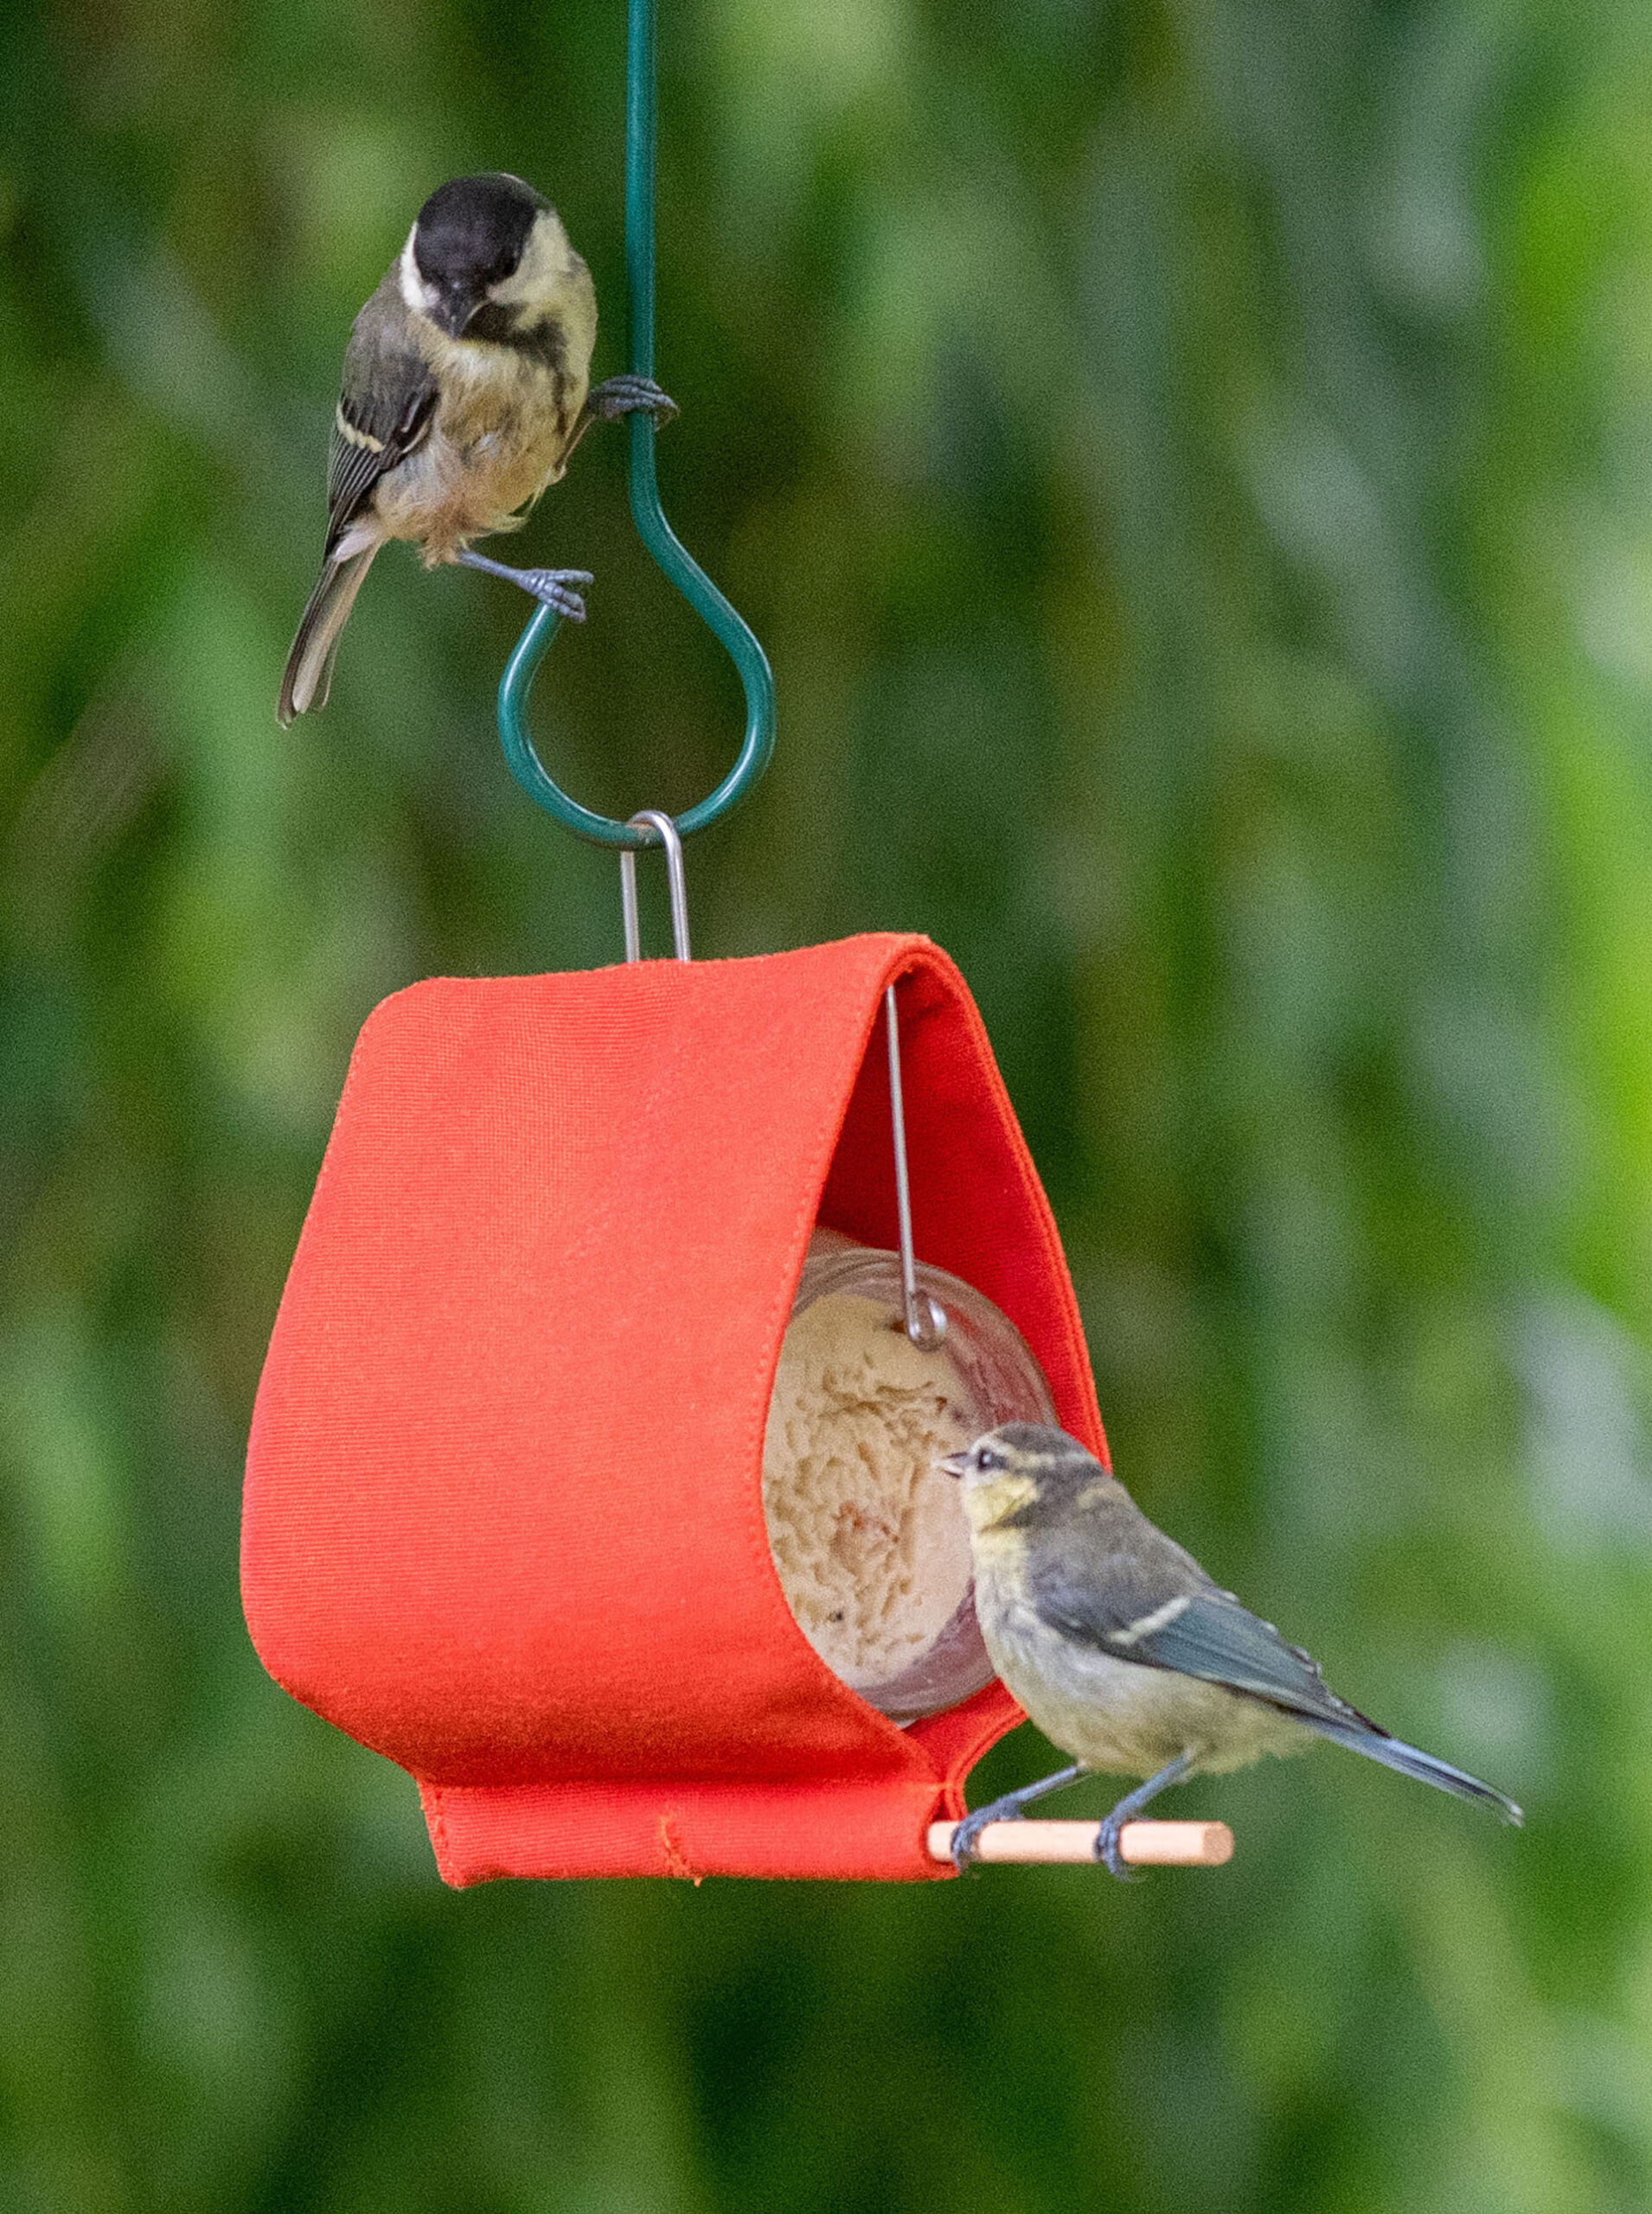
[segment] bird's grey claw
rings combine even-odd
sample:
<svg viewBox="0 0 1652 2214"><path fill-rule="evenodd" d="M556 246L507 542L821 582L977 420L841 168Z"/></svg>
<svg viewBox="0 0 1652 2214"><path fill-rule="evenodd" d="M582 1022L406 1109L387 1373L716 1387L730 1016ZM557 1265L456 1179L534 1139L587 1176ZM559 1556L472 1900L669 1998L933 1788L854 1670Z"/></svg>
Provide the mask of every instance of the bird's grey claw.
<svg viewBox="0 0 1652 2214"><path fill-rule="evenodd" d="M1132 1868L1123 1858L1120 1842L1123 1822L1115 1820L1111 1815L1101 1821L1094 1850L1096 1859L1106 1867L1115 1878L1122 1882L1134 1882L1143 1880L1143 1872Z"/></svg>
<svg viewBox="0 0 1652 2214"><path fill-rule="evenodd" d="M588 586L595 581L592 573L574 570L528 569L516 572L519 582L533 597L566 618L581 623L586 619L586 606L576 586Z"/></svg>
<svg viewBox="0 0 1652 2214"><path fill-rule="evenodd" d="M963 1876L975 1863L976 1849L980 1834L990 1820L1004 1819L1001 1810L989 1807L965 1815L955 1827L950 1847L950 1853L957 1873Z"/></svg>
<svg viewBox="0 0 1652 2214"><path fill-rule="evenodd" d="M627 374L610 378L590 393L586 404L592 415L608 422L634 413L650 413L661 426L676 417L680 412L676 402L650 378Z"/></svg>

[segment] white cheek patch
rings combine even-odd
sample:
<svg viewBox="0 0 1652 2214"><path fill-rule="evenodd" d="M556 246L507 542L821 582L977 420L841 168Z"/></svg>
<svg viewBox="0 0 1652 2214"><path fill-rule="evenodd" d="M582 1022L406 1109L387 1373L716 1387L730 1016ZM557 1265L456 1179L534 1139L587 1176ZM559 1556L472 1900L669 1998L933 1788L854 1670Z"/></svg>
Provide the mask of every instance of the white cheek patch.
<svg viewBox="0 0 1652 2214"><path fill-rule="evenodd" d="M538 214L529 233L521 262L510 276L489 288L488 298L503 306L535 306L559 294L569 272L571 250L566 230L553 210Z"/></svg>
<svg viewBox="0 0 1652 2214"><path fill-rule="evenodd" d="M435 303L436 295L433 288L426 285L419 274L414 257L414 244L417 230L416 225L410 231L399 260L399 285L405 304L414 313L428 314Z"/></svg>

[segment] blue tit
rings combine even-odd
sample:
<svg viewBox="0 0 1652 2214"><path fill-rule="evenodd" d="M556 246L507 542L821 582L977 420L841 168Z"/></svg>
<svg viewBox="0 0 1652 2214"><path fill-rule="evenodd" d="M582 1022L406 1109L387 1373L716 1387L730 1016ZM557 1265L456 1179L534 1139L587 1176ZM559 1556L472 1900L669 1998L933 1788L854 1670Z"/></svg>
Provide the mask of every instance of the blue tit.
<svg viewBox="0 0 1652 2214"><path fill-rule="evenodd" d="M519 527L527 509L560 477L589 423L642 411L668 420L676 406L650 379L623 376L589 388L598 312L591 275L551 203L518 177L490 173L449 181L425 202L399 256L356 317L346 355L330 450L328 525L322 573L305 608L285 666L277 713L281 725L326 701L339 637L374 557L389 539L416 542L428 567L455 561L512 580L565 616L583 620L586 571L514 570L470 550L471 539Z"/></svg>
<svg viewBox="0 0 1652 2214"><path fill-rule="evenodd" d="M1267 1754L1298 1752L1322 1737L1521 1822L1521 1808L1487 1784L1391 1736L1326 1688L1316 1663L1213 1583L1194 1559L1147 1520L1113 1475L1069 1436L1054 1428L1010 1423L940 1464L961 1480L973 1552L976 1610L997 1673L1041 1731L1075 1763L971 1814L956 1829L951 1852L962 1871L986 1823L1017 1817L1031 1801L1093 1770L1146 1777L1102 1821L1096 1855L1121 1878L1120 1830L1164 1788L1197 1773L1226 1773Z"/></svg>

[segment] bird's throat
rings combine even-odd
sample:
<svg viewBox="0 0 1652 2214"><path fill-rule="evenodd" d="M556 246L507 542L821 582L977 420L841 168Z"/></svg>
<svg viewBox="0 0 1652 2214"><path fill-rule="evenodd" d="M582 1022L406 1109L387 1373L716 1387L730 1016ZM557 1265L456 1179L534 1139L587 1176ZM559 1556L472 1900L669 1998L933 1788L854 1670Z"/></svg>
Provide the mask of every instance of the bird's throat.
<svg viewBox="0 0 1652 2214"><path fill-rule="evenodd" d="M1039 1488L1033 1478L1008 1472L986 1483L966 1483L964 1489L964 1508L973 1533L978 1538L995 1530L1018 1510L1036 1501Z"/></svg>

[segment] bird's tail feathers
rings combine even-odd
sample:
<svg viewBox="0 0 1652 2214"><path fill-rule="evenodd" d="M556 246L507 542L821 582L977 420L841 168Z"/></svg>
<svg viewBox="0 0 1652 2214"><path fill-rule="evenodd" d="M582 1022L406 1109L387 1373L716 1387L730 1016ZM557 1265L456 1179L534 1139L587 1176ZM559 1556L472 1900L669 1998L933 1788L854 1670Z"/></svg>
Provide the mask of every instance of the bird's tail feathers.
<svg viewBox="0 0 1652 2214"><path fill-rule="evenodd" d="M1522 1810L1508 1797L1476 1778L1443 1761L1386 1734L1374 1726L1361 1729L1356 1724L1298 1712L1296 1718L1323 1737L1400 1772L1460 1797L1490 1806L1507 1821L1517 1826L1523 1822Z"/></svg>
<svg viewBox="0 0 1652 2214"><path fill-rule="evenodd" d="M278 707L278 720L285 728L298 714L325 706L338 640L364 578L380 547L375 543L345 560L328 560L304 611L284 671Z"/></svg>

